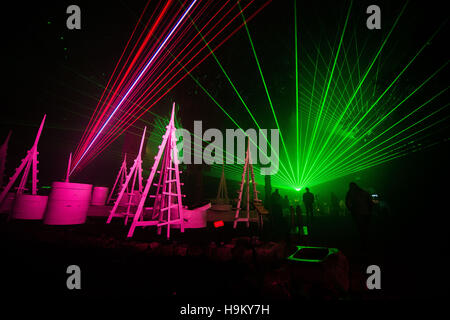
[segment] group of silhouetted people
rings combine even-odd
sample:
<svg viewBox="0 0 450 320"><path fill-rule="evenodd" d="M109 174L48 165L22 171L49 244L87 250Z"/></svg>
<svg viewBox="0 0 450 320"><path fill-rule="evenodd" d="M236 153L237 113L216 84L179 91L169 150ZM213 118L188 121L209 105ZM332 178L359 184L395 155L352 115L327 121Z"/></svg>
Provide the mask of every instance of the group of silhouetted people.
<svg viewBox="0 0 450 320"><path fill-rule="evenodd" d="M303 203L306 211L306 218L303 222L302 210L300 204L295 206L290 205L287 196L282 198L277 188L272 194L270 199L271 205L271 215L273 231L278 232L285 228L286 222L283 218L283 208L288 209L290 216L288 225L288 229L295 230L299 230L302 226L307 225L309 230L314 222L314 213L315 195L311 193L309 188L305 188L305 191L302 196ZM361 188L355 183L351 182L345 198L345 204L353 219L360 235L362 249L367 249L367 243L373 203L371 195L366 191ZM330 204L330 212L337 214L340 210L339 200L336 195L332 192Z"/></svg>
<svg viewBox="0 0 450 320"><path fill-rule="evenodd" d="M314 200L315 200L314 196L315 195L310 192L309 188L305 188L306 191L303 195L303 202L305 206L307 219L308 219L308 224L312 224L314 216Z"/></svg>
<svg viewBox="0 0 450 320"><path fill-rule="evenodd" d="M271 207L271 213L272 227L275 233L279 231L284 228L285 222L283 218L283 209L289 209L290 219L288 229L295 230L299 230L304 224L302 214L302 210L300 204L297 204L294 209L294 206L290 205L288 197L286 195L283 199L281 196L277 188L272 194L270 199ZM306 218L305 224L310 225L312 224L314 213L314 203L315 199L314 195L310 192L309 188L305 188L306 191L303 195L303 201L306 211Z"/></svg>
<svg viewBox="0 0 450 320"><path fill-rule="evenodd" d="M282 199L278 189L276 189L272 194L270 198L271 216L270 218L272 227L271 227L273 235L274 233L277 237L277 235L282 232L284 221L283 220L283 208Z"/></svg>

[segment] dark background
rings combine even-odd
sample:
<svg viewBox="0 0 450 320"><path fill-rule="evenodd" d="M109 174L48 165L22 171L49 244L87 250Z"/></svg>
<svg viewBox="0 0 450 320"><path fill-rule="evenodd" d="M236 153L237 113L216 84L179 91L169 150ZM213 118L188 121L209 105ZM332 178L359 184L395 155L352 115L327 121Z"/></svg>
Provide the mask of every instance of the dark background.
<svg viewBox="0 0 450 320"><path fill-rule="evenodd" d="M95 82L105 84L146 1L76 1L82 12L82 30L68 31L65 26L65 10L72 2L61 1L56 3L40 1L25 5L17 1L4 10L1 20L3 95L0 117L0 139L4 139L8 131L13 130L8 152L7 173L11 174L32 142L43 113L47 113L47 121L39 147L41 185L63 178L67 157L78 142L102 90ZM388 200L392 208L392 265L397 266L398 279L421 297L442 296L448 288L446 269L448 254L448 160L448 123L437 129L432 138L435 146L365 171L358 174L362 186L374 188ZM249 24L257 50L266 68L266 76L270 81L274 99L281 97L292 88L292 8L283 1L275 1ZM396 38L396 48L392 63L393 72L410 57L408 53L417 50L429 36L449 15L441 2L426 1L412 1L399 26L401 36ZM186 79L165 99L154 108L156 113L167 114L167 106L173 98L180 101L191 117L199 116L208 109L208 125L219 127L224 122L221 112L199 91L191 80ZM325 31L334 34L336 23L346 10L348 2L334 1L310 1L298 3L300 27L313 37L321 35L324 30L308 27L320 20ZM122 142L120 138L101 156L92 162L80 179L92 179L101 184L111 184L112 174L119 167ZM447 26L408 75L410 80L420 79L448 58L447 39ZM242 30L217 53L224 66L234 66L236 70L243 69L252 56L240 49L248 41ZM371 37L375 43L381 38L381 32L364 30L365 8L374 2L358 1L354 6L351 24L362 24L361 37ZM194 73L199 77L206 76L215 79L207 81L209 89L226 83L210 58ZM376 1L382 9L383 28L391 23L398 13L402 4L392 1ZM243 95L257 105L262 92L244 86ZM352 176L339 180L340 189L334 185L330 187L343 194L349 181L356 177ZM249 81L244 72L240 74L235 71L232 76L238 85ZM225 101L232 101L230 90L224 90L219 96ZM448 84L448 74L439 79L442 88ZM239 113L242 107L232 109L234 104L229 102L232 112ZM280 58L279 51L288 52ZM283 118L283 110L278 117Z"/></svg>
<svg viewBox="0 0 450 320"><path fill-rule="evenodd" d="M65 26L67 15L65 11L70 2L55 2L28 3L25 9L18 3L11 5L2 20L2 59L4 80L4 97L1 115L0 137L5 137L9 129L13 130L7 169L10 173L23 156L25 145L30 145L44 112L48 115L40 146L41 154L41 180L45 185L64 176L68 155L76 146L102 92L100 85L105 85L146 2L142 1L123 2L81 1L77 3L82 11L82 30L68 30ZM291 109L282 106L294 104L294 65L292 4L282 1L274 1L249 24L252 36L281 125L287 124L291 116ZM384 62L386 72L380 76L380 84L389 82L448 16L439 3L412 1L408 6L384 52L390 59ZM265 108L267 102L244 28L216 52L218 58L229 73L244 99L257 115L258 107ZM314 49L313 45L327 38L333 42L350 2L340 1L299 1L297 5L299 29L300 63L305 59L303 52ZM203 119L205 126L223 128L234 126L190 78L186 78L150 111L166 116L172 100L179 101L182 122L187 126L195 119ZM253 126L250 117L242 114L242 107L211 56L193 73L227 110L244 125ZM382 8L382 30L370 31L365 28L366 10L369 2L358 1L353 4L348 30L356 30L359 42L368 39L369 47L377 48L401 9L402 3L390 2L377 2ZM402 79L401 85L406 87L410 83L416 85L447 59L445 47L448 27L445 27ZM111 184L109 169L115 170L121 161L122 141L122 137L88 167L78 178L98 180L100 184ZM270 128L274 126L273 117L258 115L258 120L262 127ZM435 88L423 88L417 101L436 93ZM431 140L438 141L448 138L446 130L438 130ZM446 75L439 78L442 89L449 79ZM152 121L154 117L150 114L144 119ZM94 170L98 165L107 170ZM416 102L412 98L411 107Z"/></svg>

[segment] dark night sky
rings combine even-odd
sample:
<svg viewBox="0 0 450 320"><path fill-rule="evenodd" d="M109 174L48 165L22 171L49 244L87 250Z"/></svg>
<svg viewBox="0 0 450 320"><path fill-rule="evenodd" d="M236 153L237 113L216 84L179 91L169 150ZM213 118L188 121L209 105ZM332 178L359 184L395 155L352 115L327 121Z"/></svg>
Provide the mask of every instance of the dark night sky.
<svg viewBox="0 0 450 320"><path fill-rule="evenodd" d="M65 23L67 6L74 3L64 1L52 2L40 1L25 5L18 2L12 5L2 17L3 75L6 85L0 121L0 140L4 137L9 129L13 130L7 169L11 173L32 140L37 126L44 112L48 115L46 127L40 144L42 181L48 183L64 174L64 165L68 154L76 145L102 91L94 82L105 84L123 48L146 1L76 1L82 12L82 30L67 30ZM285 1L274 1L249 24L258 54L264 70L273 99L290 104L295 96L289 93L294 89L293 30L292 3ZM410 58L410 52L417 50L434 29L448 17L447 12L432 2L411 2L398 28L398 34L392 46L385 49L392 52L392 75ZM334 39L348 5L348 1L298 1L298 14L301 50L309 50L313 42L326 37ZM251 105L266 104L261 85L249 86L248 83L258 83L258 75L245 33L242 29L223 47L217 52L217 56ZM229 122L224 122L222 112L196 87L192 80L187 78L152 110L165 116L168 104L174 99L184 107L185 120L202 118L206 110L208 117L203 120L213 127L230 126ZM358 31L358 40L368 39L369 45L377 46L400 9L401 3L389 1L376 1L382 9L383 29L379 31L368 31L365 27L365 8L373 2L357 1L354 5L349 27ZM238 115L242 109L229 89L215 62L210 57L195 72L232 112ZM409 74L408 79L421 79L427 70L446 60L448 55L444 48L446 36L444 31ZM121 143L120 138L86 170L86 175L97 177L96 165L113 170L118 166ZM283 108L278 108L279 118L288 120L290 113ZM273 127L273 119L261 119L263 127ZM243 123L251 126L251 121L243 119ZM392 80L388 72L385 81ZM440 132L443 138L447 132Z"/></svg>
<svg viewBox="0 0 450 320"><path fill-rule="evenodd" d="M68 154L75 148L102 91L94 82L105 85L146 1L37 1L27 4L17 1L3 10L1 20L3 97L0 116L0 142L12 128L7 167L8 176L13 171L31 144L41 117L47 112L48 119L40 144L40 186L63 178ZM426 286L433 284L441 290L447 290L442 278L448 279L443 261L448 244L448 158L448 122L434 133L433 139L440 142L435 147L376 167L361 173L361 184L378 188L391 204L399 228L397 241L403 248L399 254L403 258L401 268L407 268ZM294 66L292 1L275 0L250 23L249 27L274 100L292 105L294 97ZM443 1L411 1L386 52L391 53L389 61L385 61L386 73L381 75L380 82L389 82L399 69L449 15ZM301 53L311 49L313 41L336 37L349 1L298 1L298 10ZM251 106L266 104L260 84L245 32L241 30L223 47L216 53ZM356 30L359 42L367 39L370 47L377 47L398 14L403 1L355 1L349 25L350 30ZM174 98L183 108L184 123L201 118L211 127L230 126L220 111L189 79L185 80L153 109L157 113L167 115L169 102ZM448 25L415 63L402 82L415 84L448 59ZM242 109L213 60L210 58L193 73L205 82L208 90L212 90L234 115L243 114ZM86 168L84 175L97 183L111 183L120 162L121 138ZM365 26L365 8L373 3L381 6L383 30L369 32ZM80 5L82 13L82 31L70 31L65 28L66 8L71 4ZM437 90L432 86L418 95L418 102ZM345 192L348 181L344 178L336 182L331 188L339 187ZM448 85L448 72L438 79L441 89ZM285 108L278 108L280 119L288 119L290 114ZM262 126L271 127L273 119L261 116ZM244 125L251 125L250 121L243 119Z"/></svg>

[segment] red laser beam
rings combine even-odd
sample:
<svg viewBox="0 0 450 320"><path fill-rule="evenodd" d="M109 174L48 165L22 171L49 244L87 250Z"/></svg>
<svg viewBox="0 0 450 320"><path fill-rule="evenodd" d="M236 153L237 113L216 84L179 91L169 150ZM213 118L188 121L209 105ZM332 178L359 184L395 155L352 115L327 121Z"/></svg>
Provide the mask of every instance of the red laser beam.
<svg viewBox="0 0 450 320"><path fill-rule="evenodd" d="M191 68L166 91L154 101L151 100L156 97L182 70L186 70L187 66L208 46L205 45L174 74L168 80L163 83L176 69L175 67L171 68L170 72L164 73L175 61L175 59L166 67L163 72L159 72L159 76L153 80L152 84L158 81L157 86L150 85L142 92L147 81L140 82L138 89L132 93L128 100L130 101L121 113L116 124L111 126L111 128L93 149L92 154L87 157L85 163L87 163L93 159L115 140L119 136L139 119L144 114L177 85L181 81L211 54L221 46L245 24L243 22L221 42L204 57ZM113 98L119 96L119 89L131 81L130 79L125 79L132 73L129 65L127 71L121 79L119 84L114 92ZM149 80L164 64L167 64L166 59L169 53L165 53L161 60L157 60L157 67L150 74L146 75L145 80ZM174 36L175 40L169 44L168 52L175 47L182 37L189 32L186 28L178 35ZM248 22L254 18L259 12L272 1L269 0L246 20ZM211 39L207 43L208 45L231 24L231 20ZM189 42L188 44L192 43L195 39L206 26L210 24L213 19L212 17ZM143 51L144 46L142 43L139 50L139 56L135 54L132 64L134 65ZM205 35L205 37L210 34L222 19L221 18ZM103 111L101 118L113 101L111 98ZM192 52L192 48L180 59L183 61L188 58L188 55ZM144 111L137 115L143 108L140 104L145 105L152 102ZM226 5L225 3L221 8L213 17L215 17ZM179 57L184 52L185 48L175 57ZM201 14L197 13L193 20L197 18ZM137 102L132 102L132 100L137 97ZM148 44L149 32L146 38ZM203 40L199 40L195 47ZM163 74L166 75L159 81ZM251 4L248 4L243 10ZM155 92L158 87L160 89ZM94 127L98 127L98 123ZM148 56L148 53L143 56ZM117 83L117 78L114 83Z"/></svg>
<svg viewBox="0 0 450 320"><path fill-rule="evenodd" d="M97 117L94 118L94 114L95 116L105 93L106 92L109 85L121 61L136 30L142 19L150 1L150 0L146 2L146 4L133 30L131 35L126 44L124 49L121 54L117 63L108 81L104 91L103 91L101 96L91 117L86 128L83 133L81 140L83 142L85 138L87 133L88 132L92 122L97 120ZM75 154L77 154L81 145L82 144L79 144L76 149ZM152 19L150 18L149 22ZM126 60L125 65L127 62ZM106 100L108 97L107 95Z"/></svg>
<svg viewBox="0 0 450 320"><path fill-rule="evenodd" d="M118 86L116 87L120 88L120 87L132 68L136 62L138 58L144 49L153 33L160 22L163 16L167 11L169 7L173 0L168 0L166 4L160 13L158 17L144 40L135 56ZM106 112L111 104L112 100L109 100L109 102L100 116L94 127L91 131L87 139L88 142L93 136L100 123ZM117 89L113 96L117 95ZM83 145L86 146L87 142Z"/></svg>

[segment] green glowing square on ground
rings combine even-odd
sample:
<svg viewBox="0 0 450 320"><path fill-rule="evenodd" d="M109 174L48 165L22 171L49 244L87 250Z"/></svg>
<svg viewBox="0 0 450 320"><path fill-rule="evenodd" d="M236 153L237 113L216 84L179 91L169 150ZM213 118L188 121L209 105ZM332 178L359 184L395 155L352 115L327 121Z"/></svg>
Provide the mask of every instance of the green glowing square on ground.
<svg viewBox="0 0 450 320"><path fill-rule="evenodd" d="M321 262L325 260L329 255L337 253L339 249L333 248L319 247L301 246L297 246L297 250L291 255L287 258L289 260L305 262Z"/></svg>

